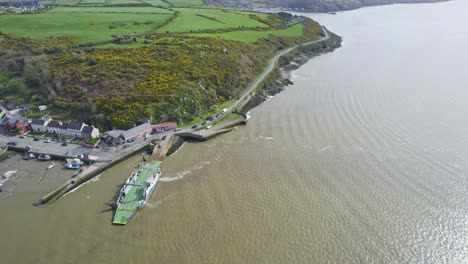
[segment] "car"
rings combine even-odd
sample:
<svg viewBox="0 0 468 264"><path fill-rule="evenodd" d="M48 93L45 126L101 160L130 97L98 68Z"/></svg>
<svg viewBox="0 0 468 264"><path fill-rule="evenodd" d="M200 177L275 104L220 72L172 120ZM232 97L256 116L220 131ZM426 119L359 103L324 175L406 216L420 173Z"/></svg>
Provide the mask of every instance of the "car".
<svg viewBox="0 0 468 264"><path fill-rule="evenodd" d="M13 142L8 142L7 145L12 146L16 146L17 144L18 143L11 141Z"/></svg>
<svg viewBox="0 0 468 264"><path fill-rule="evenodd" d="M176 131L176 132L181 130L181 128L175 128L174 131Z"/></svg>
<svg viewBox="0 0 468 264"><path fill-rule="evenodd" d="M50 143L52 141L50 139L46 139L45 138L44 143Z"/></svg>
<svg viewBox="0 0 468 264"><path fill-rule="evenodd" d="M215 119L213 118L215 117L211 116L207 118L208 121L212 121Z"/></svg>
<svg viewBox="0 0 468 264"><path fill-rule="evenodd" d="M158 144L157 148L162 148L162 145L160 144Z"/></svg>
<svg viewBox="0 0 468 264"><path fill-rule="evenodd" d="M39 138L35 137L32 139L35 141L39 141Z"/></svg>
<svg viewBox="0 0 468 264"><path fill-rule="evenodd" d="M221 114L222 113L217 113L215 116L215 118L219 117Z"/></svg>
<svg viewBox="0 0 468 264"><path fill-rule="evenodd" d="M33 148L32 147L31 145L30 145L28 145L24 148L28 150Z"/></svg>
<svg viewBox="0 0 468 264"><path fill-rule="evenodd" d="M65 142L62 142L61 146L68 146L68 143L64 141Z"/></svg>
<svg viewBox="0 0 468 264"><path fill-rule="evenodd" d="M166 138L166 136L163 136L161 140L165 140Z"/></svg>
<svg viewBox="0 0 468 264"><path fill-rule="evenodd" d="M195 129L199 126L198 125L194 125L190 128Z"/></svg>
<svg viewBox="0 0 468 264"><path fill-rule="evenodd" d="M20 135L19 138L26 138L22 135Z"/></svg>
<svg viewBox="0 0 468 264"><path fill-rule="evenodd" d="M203 121L201 125L203 126L207 124L207 121Z"/></svg>

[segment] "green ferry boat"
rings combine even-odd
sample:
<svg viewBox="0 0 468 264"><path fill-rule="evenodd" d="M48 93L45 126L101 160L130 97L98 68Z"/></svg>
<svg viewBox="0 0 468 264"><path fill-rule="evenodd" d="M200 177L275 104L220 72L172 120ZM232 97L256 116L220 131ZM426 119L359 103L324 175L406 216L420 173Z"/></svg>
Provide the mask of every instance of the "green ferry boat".
<svg viewBox="0 0 468 264"><path fill-rule="evenodd" d="M135 169L126 181L121 189L116 203L116 207L113 224L126 225L140 209L143 208L154 191L161 175L161 171L160 168L161 162L157 161L151 161L142 168Z"/></svg>

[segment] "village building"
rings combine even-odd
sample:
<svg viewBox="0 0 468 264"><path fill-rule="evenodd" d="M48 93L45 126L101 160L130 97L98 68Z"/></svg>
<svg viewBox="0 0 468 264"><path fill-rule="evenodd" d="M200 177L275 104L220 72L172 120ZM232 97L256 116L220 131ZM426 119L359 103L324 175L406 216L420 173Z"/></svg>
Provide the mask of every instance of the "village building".
<svg viewBox="0 0 468 264"><path fill-rule="evenodd" d="M66 132L69 137L78 138L82 138L82 130L85 125L84 123L80 122L70 122L67 124L66 131Z"/></svg>
<svg viewBox="0 0 468 264"><path fill-rule="evenodd" d="M32 119L30 123L32 131L41 133L45 133L48 131L47 124L50 122L40 119Z"/></svg>
<svg viewBox="0 0 468 264"><path fill-rule="evenodd" d="M81 132L81 136L83 139L96 138L100 135L99 129L98 129L93 126L91 126L85 125L82 130Z"/></svg>
<svg viewBox="0 0 468 264"><path fill-rule="evenodd" d="M15 110L17 107L16 103L13 101L5 100L3 101L2 102L2 107L6 110L8 111Z"/></svg>
<svg viewBox="0 0 468 264"><path fill-rule="evenodd" d="M61 134L62 130L62 123L61 121L53 120L49 122L47 126L47 130L49 133L60 134Z"/></svg>
<svg viewBox="0 0 468 264"><path fill-rule="evenodd" d="M106 142L109 144L113 144L117 145L122 144L126 142L132 142L144 137L152 132L152 125L148 122L147 122L135 127L128 130L115 130L109 131L105 133Z"/></svg>
<svg viewBox="0 0 468 264"><path fill-rule="evenodd" d="M165 122L163 123L157 124L152 126L152 133L159 133L170 130L177 128L177 123L173 122Z"/></svg>
<svg viewBox="0 0 468 264"><path fill-rule="evenodd" d="M11 135L20 135L25 133L29 131L31 128L28 121L26 117L22 115L20 109L14 109L16 110L6 111L2 111L3 116L0 122L0 131L2 134Z"/></svg>

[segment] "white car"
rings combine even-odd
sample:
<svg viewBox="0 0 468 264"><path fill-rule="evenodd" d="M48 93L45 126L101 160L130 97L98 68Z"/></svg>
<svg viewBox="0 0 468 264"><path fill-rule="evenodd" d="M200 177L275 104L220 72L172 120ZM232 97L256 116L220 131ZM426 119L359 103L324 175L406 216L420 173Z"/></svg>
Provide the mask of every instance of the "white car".
<svg viewBox="0 0 468 264"><path fill-rule="evenodd" d="M45 138L44 143L50 143L52 141L50 139L46 139Z"/></svg>

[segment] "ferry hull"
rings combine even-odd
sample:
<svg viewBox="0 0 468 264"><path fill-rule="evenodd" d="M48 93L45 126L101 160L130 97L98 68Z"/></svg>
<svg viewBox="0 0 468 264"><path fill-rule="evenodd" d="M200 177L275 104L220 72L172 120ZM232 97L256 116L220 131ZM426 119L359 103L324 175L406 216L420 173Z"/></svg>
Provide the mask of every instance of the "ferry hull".
<svg viewBox="0 0 468 264"><path fill-rule="evenodd" d="M142 169L138 169L133 172L124 184L117 200L117 207L114 215L113 224L120 225L125 225L133 218L138 211L144 207L156 188L158 182L161 174L159 161L151 161Z"/></svg>

